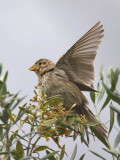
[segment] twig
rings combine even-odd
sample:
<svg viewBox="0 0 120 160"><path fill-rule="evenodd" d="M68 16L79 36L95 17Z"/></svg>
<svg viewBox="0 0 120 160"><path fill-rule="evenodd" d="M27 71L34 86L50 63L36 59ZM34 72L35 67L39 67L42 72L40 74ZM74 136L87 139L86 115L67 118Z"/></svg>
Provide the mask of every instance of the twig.
<svg viewBox="0 0 120 160"><path fill-rule="evenodd" d="M32 137L32 140L37 134L39 133L35 133Z"/></svg>
<svg viewBox="0 0 120 160"><path fill-rule="evenodd" d="M6 151L8 152L8 156L7 160L10 160L10 148L9 135L9 124L6 124Z"/></svg>
<svg viewBox="0 0 120 160"><path fill-rule="evenodd" d="M95 106L96 113L99 120L101 121L100 118L100 112L98 112L97 107L97 105L93 105ZM108 135L107 142L109 146L109 150L111 150L112 149L109 141L109 137ZM112 155L113 160L115 160L115 157Z"/></svg>
<svg viewBox="0 0 120 160"><path fill-rule="evenodd" d="M27 151L27 157L29 155L29 151L32 138L33 138L32 135L32 134L29 136ZM33 123L31 127L31 133L33 132L34 126L34 120L33 118Z"/></svg>
<svg viewBox="0 0 120 160"><path fill-rule="evenodd" d="M100 114L97 109L97 105L95 103L94 106L96 111L96 115L99 121L100 121L100 116L99 118Z"/></svg>
<svg viewBox="0 0 120 160"><path fill-rule="evenodd" d="M33 144L29 155L30 157L32 153L34 148L41 137L40 135L36 140L34 144Z"/></svg>

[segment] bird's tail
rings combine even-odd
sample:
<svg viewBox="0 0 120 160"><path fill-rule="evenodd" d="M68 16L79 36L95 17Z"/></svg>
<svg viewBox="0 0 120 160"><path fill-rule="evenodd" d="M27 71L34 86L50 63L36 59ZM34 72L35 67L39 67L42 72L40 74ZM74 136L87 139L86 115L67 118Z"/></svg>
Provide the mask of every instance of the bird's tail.
<svg viewBox="0 0 120 160"><path fill-rule="evenodd" d="M95 132L92 130L96 130L102 137L107 138L107 134L106 136L107 133L105 125L103 124L98 120L96 118L89 109L85 106L84 107L80 107L80 112L83 116L84 114L86 118L89 122L95 123L95 126L90 127L91 131Z"/></svg>

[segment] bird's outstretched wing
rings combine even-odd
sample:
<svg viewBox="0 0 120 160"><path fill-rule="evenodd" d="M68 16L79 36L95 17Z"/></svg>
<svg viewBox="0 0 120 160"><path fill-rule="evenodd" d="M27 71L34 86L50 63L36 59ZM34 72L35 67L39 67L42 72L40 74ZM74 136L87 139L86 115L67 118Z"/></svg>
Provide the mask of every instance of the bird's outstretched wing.
<svg viewBox="0 0 120 160"><path fill-rule="evenodd" d="M100 22L98 22L84 35L63 55L58 61L56 64L55 69L55 74L61 77L68 79L73 82L77 84L81 90L90 90L90 87L86 85L89 84L91 84L93 82L94 78L94 67L93 63L97 52L97 50L101 41L101 39L104 35L103 34L104 30L102 29L103 25L100 25Z"/></svg>

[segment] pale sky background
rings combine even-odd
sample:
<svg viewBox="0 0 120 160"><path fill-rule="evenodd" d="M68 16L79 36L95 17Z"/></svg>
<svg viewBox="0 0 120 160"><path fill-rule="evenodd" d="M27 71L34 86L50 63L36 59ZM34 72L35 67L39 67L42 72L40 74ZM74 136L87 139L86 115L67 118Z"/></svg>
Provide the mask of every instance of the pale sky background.
<svg viewBox="0 0 120 160"><path fill-rule="evenodd" d="M2 62L4 69L4 71L9 70L8 83L8 87L11 92L15 93L19 90L21 90L21 96L28 95L26 100L30 99L33 95L33 89L37 82L37 77L34 73L29 71L28 68L36 61L41 58L47 58L55 62L59 59L61 55L67 51L75 42L93 26L96 22L100 21L104 26L105 31L105 35L103 39L97 54L95 62L95 73L96 77L95 84L99 79L99 70L102 63L104 66L104 70L106 71L110 65L114 68L120 66L120 0L54 0L0 0L0 62ZM76 160L80 159L80 155L86 152L85 160L91 159L93 160L97 160L98 158L88 151L88 150L83 143L82 145L78 137L74 143L71 138L66 139L62 138L60 144L66 144L66 151L70 156L76 143L78 144L78 148ZM110 160L113 159L100 149L103 145L96 139L96 143L91 137L90 145L90 149L100 153ZM105 123L109 118L109 109L108 108L103 112L102 119ZM114 136L112 136L111 141L113 145L114 140ZM58 149L50 141L52 147ZM116 130L114 130L114 135L118 134ZM70 160L66 156L64 160ZM91 106L90 106L91 110L95 109ZM120 90L120 85L118 87ZM89 99L89 94L87 98Z"/></svg>

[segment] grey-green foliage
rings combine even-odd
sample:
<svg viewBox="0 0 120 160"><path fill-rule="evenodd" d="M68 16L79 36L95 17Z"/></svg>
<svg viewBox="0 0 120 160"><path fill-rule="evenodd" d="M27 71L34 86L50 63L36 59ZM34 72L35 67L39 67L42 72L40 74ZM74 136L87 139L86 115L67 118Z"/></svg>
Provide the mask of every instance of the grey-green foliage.
<svg viewBox="0 0 120 160"><path fill-rule="evenodd" d="M6 72L3 76L2 73L2 64L0 64L0 109L1 107L0 116L0 120L4 123L6 124L11 114L12 110L14 110L18 105L25 97L21 98L18 97L19 92L15 94L12 94L8 91L6 83L8 75L8 71L6 71Z"/></svg>
<svg viewBox="0 0 120 160"><path fill-rule="evenodd" d="M116 138L115 139L114 145L115 146L111 147L111 144L108 149L104 148L103 150L112 155L113 160L119 160L120 158L120 146L119 148L120 140L120 107L119 109L120 103L120 91L118 91L117 86L119 78L120 73L120 69L118 68L114 71L111 66L110 68L109 68L106 75L105 75L103 70L103 66L101 66L100 73L100 80L102 80L98 83L97 87L100 92L98 93L90 93L90 95L92 102L93 102L96 109L96 113L98 117L98 119L101 113L104 109L104 108L109 107L110 113L110 122L108 134L108 141L110 144L109 139L109 135L112 134L113 134L114 137L114 133L112 133L112 130L114 125L115 117L116 117L115 114L117 115L117 120L119 128L118 129L118 133ZM102 159L108 159L106 158L105 158L101 155L98 153L91 151L93 154ZM103 103L102 107L98 111L97 104L98 106L99 102L104 102ZM106 99L103 101L103 96ZM101 88L100 86L101 84Z"/></svg>
<svg viewBox="0 0 120 160"><path fill-rule="evenodd" d="M10 159L10 155L11 151L10 148L12 140L14 139L16 135L14 133L14 137L13 135L9 140L10 132L12 126L10 122L10 121L14 121L13 117L10 115L14 112L13 111L18 105L25 97L21 98L18 97L18 93L16 94L12 94L8 91L6 83L8 75L8 71L7 70L5 74L2 74L2 65L0 62L0 141L2 145L0 147L0 155L6 155L8 158L8 160Z"/></svg>

